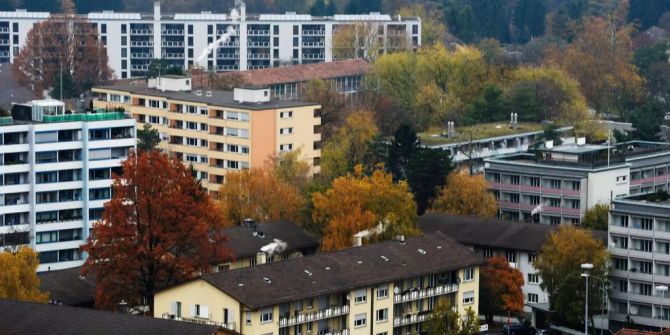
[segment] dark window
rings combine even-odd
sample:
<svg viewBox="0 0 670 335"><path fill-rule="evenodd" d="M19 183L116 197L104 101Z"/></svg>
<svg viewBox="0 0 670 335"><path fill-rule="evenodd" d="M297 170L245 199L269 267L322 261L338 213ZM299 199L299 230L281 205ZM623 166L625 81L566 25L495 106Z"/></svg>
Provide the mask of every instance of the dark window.
<svg viewBox="0 0 670 335"><path fill-rule="evenodd" d="M40 264L51 263L59 262L58 261L58 251L50 251L48 252L40 252L39 254L39 258Z"/></svg>
<svg viewBox="0 0 670 335"><path fill-rule="evenodd" d="M17 22L15 22L14 21L13 26L12 32L17 33L19 30L19 26Z"/></svg>
<svg viewBox="0 0 670 335"><path fill-rule="evenodd" d="M193 46L193 37L188 37L188 46Z"/></svg>
<svg viewBox="0 0 670 335"><path fill-rule="evenodd" d="M275 58L279 58L279 51L278 49L274 49L273 52L273 57Z"/></svg>
<svg viewBox="0 0 670 335"><path fill-rule="evenodd" d="M299 27L298 25L294 25L293 28L293 33L294 35L298 35L299 33Z"/></svg>
<svg viewBox="0 0 670 335"><path fill-rule="evenodd" d="M89 220L100 220L102 217L104 210L103 208L95 208L93 209L89 209Z"/></svg>
<svg viewBox="0 0 670 335"><path fill-rule="evenodd" d="M122 24L121 27L121 32L122 34L126 34L127 32L127 26L126 24Z"/></svg>
<svg viewBox="0 0 670 335"><path fill-rule="evenodd" d="M123 71L125 72L122 72L122 79L126 79L127 77L127 72Z"/></svg>
<svg viewBox="0 0 670 335"><path fill-rule="evenodd" d="M13 35L13 44L17 45L18 43L19 45L19 36L17 35Z"/></svg>
<svg viewBox="0 0 670 335"><path fill-rule="evenodd" d="M188 51L188 56L189 58L193 58L194 57L193 55L194 53L192 48L189 48Z"/></svg>
<svg viewBox="0 0 670 335"><path fill-rule="evenodd" d="M127 38L126 36L122 36L121 43L122 46L126 46L127 44Z"/></svg>
<svg viewBox="0 0 670 335"><path fill-rule="evenodd" d="M294 49L293 52L293 57L294 59L298 59L299 57L299 53L298 49Z"/></svg>
<svg viewBox="0 0 670 335"><path fill-rule="evenodd" d="M193 32L193 25L188 25L188 34L191 34L192 36Z"/></svg>
<svg viewBox="0 0 670 335"><path fill-rule="evenodd" d="M278 37L274 37L273 40L273 46L275 47L279 46L279 39Z"/></svg>
<svg viewBox="0 0 670 335"><path fill-rule="evenodd" d="M273 34L278 35L279 33L279 27L278 25L274 25L273 28Z"/></svg>
<svg viewBox="0 0 670 335"><path fill-rule="evenodd" d="M106 36L102 36L101 39L103 45L106 46L107 44L107 38Z"/></svg>
<svg viewBox="0 0 670 335"><path fill-rule="evenodd" d="M126 58L127 56L127 50L126 48L122 48L121 51L122 58Z"/></svg>
<svg viewBox="0 0 670 335"><path fill-rule="evenodd" d="M207 41L209 42L207 43L212 43L213 42L213 38L212 37L208 37Z"/></svg>
<svg viewBox="0 0 670 335"><path fill-rule="evenodd" d="M213 34L213 25L208 25L208 34L211 34L209 35Z"/></svg>
<svg viewBox="0 0 670 335"><path fill-rule="evenodd" d="M299 38L295 37L293 39L293 45L294 47L298 47L299 45Z"/></svg>
<svg viewBox="0 0 670 335"><path fill-rule="evenodd" d="M413 25L412 28L412 34L418 34L418 25Z"/></svg>
<svg viewBox="0 0 670 335"><path fill-rule="evenodd" d="M107 32L107 28L106 24L101 24L101 34L106 34Z"/></svg>

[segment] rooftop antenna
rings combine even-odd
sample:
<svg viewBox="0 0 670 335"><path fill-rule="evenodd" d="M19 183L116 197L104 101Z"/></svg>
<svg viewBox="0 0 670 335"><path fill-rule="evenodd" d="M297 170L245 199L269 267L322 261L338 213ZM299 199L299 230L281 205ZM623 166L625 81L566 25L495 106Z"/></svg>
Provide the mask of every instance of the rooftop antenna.
<svg viewBox="0 0 670 335"><path fill-rule="evenodd" d="M63 101L63 92L62 94L63 88L63 73L62 60L60 63L60 101Z"/></svg>

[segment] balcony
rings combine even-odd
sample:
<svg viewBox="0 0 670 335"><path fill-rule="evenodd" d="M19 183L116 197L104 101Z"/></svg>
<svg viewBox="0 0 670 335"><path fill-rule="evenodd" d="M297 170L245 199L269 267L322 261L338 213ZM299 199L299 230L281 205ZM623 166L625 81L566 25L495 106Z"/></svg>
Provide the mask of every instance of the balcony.
<svg viewBox="0 0 670 335"><path fill-rule="evenodd" d="M323 42L303 42L302 45L304 47L310 47L323 48L325 47L325 43Z"/></svg>
<svg viewBox="0 0 670 335"><path fill-rule="evenodd" d="M151 41L131 41L130 44L131 46L138 47L153 47L153 42Z"/></svg>
<svg viewBox="0 0 670 335"><path fill-rule="evenodd" d="M248 30L247 33L250 36L269 36L270 34L270 30Z"/></svg>
<svg viewBox="0 0 670 335"><path fill-rule="evenodd" d="M418 314L408 314L403 317L395 317L393 321L393 326L396 327L423 322L427 320L430 316L430 314L427 310L423 312L419 312Z"/></svg>
<svg viewBox="0 0 670 335"><path fill-rule="evenodd" d="M182 59L184 58L184 54L182 53L163 53L162 56L165 59Z"/></svg>
<svg viewBox="0 0 670 335"><path fill-rule="evenodd" d="M131 29L130 31L131 35L153 35L153 30L151 29Z"/></svg>
<svg viewBox="0 0 670 335"><path fill-rule="evenodd" d="M218 71L235 71L239 69L239 66L235 65L217 65L217 67L216 67Z"/></svg>
<svg viewBox="0 0 670 335"><path fill-rule="evenodd" d="M9 57L9 52L7 51L2 51L4 52L0 52L0 57Z"/></svg>
<svg viewBox="0 0 670 335"><path fill-rule="evenodd" d="M163 41L162 44L163 47L184 47L184 42L182 41Z"/></svg>
<svg viewBox="0 0 670 335"><path fill-rule="evenodd" d="M13 118L10 116L6 116L4 117L0 117L0 125L12 125L13 123Z"/></svg>
<svg viewBox="0 0 670 335"><path fill-rule="evenodd" d="M233 30L232 32L228 32L227 30L222 30L220 29L216 31L217 35L220 36L224 34L228 34L230 36L237 36L238 34L237 30Z"/></svg>
<svg viewBox="0 0 670 335"><path fill-rule="evenodd" d="M148 64L132 64L131 67L132 70L147 71L149 67L149 65Z"/></svg>
<svg viewBox="0 0 670 335"><path fill-rule="evenodd" d="M268 42L250 42L252 41L248 42L248 47L270 47L270 43Z"/></svg>
<svg viewBox="0 0 670 335"><path fill-rule="evenodd" d="M325 55L323 54L303 54L302 57L304 59L314 59L321 60L325 59Z"/></svg>
<svg viewBox="0 0 670 335"><path fill-rule="evenodd" d="M489 181L491 185L491 189L500 190L507 190L520 192L535 193L539 193L559 195L568 196L574 196L578 197L582 195L580 190L566 189L561 188L557 189L548 187L542 187L529 185L517 184L513 184L498 182L493 182Z"/></svg>
<svg viewBox="0 0 670 335"><path fill-rule="evenodd" d="M222 323L209 320L209 318L194 318L178 317L174 315L167 313L162 313L161 318L165 319L169 319L177 321L187 322L207 325L211 325L221 327L230 330L235 331L236 322Z"/></svg>
<svg viewBox="0 0 670 335"><path fill-rule="evenodd" d="M302 30L302 35L305 36L321 36L325 35L325 30Z"/></svg>
<svg viewBox="0 0 670 335"><path fill-rule="evenodd" d="M445 285L437 286L433 288L428 288L421 290L415 290L405 294L399 295L394 295L394 303L402 303L430 297L452 293L457 292L459 286L456 284L449 284Z"/></svg>
<svg viewBox="0 0 670 335"><path fill-rule="evenodd" d="M526 203L515 203L507 201L499 201L499 205L500 207L508 209L525 210L531 211L537 207L539 205L534 205Z"/></svg>
<svg viewBox="0 0 670 335"><path fill-rule="evenodd" d="M0 33L9 33L9 27L0 27Z"/></svg>
<svg viewBox="0 0 670 335"><path fill-rule="evenodd" d="M270 59L270 54L258 53L253 53L248 55L248 59Z"/></svg>
<svg viewBox="0 0 670 335"><path fill-rule="evenodd" d="M217 53L217 59L239 59L240 55L236 53Z"/></svg>
<svg viewBox="0 0 670 335"><path fill-rule="evenodd" d="M161 31L162 35L164 35L177 36L184 35L184 30L180 29L165 29Z"/></svg>
<svg viewBox="0 0 670 335"><path fill-rule="evenodd" d="M631 186L638 185L646 184L659 183L667 183L669 180L668 175L660 175L662 176L658 176L645 178L633 180L629 181Z"/></svg>
<svg viewBox="0 0 670 335"><path fill-rule="evenodd" d="M131 53L131 59L152 59L154 58L152 53Z"/></svg>
<svg viewBox="0 0 670 335"><path fill-rule="evenodd" d="M238 47L240 46L239 41L234 41L236 42L229 42L221 43L219 47L219 48L232 47Z"/></svg>
<svg viewBox="0 0 670 335"><path fill-rule="evenodd" d="M580 214L580 209L578 208L553 207L551 206L543 206L541 212L545 213L556 214L581 215Z"/></svg>
<svg viewBox="0 0 670 335"><path fill-rule="evenodd" d="M255 70L269 68L269 66L267 65L252 65L247 67L249 68L247 69L251 70Z"/></svg>
<svg viewBox="0 0 670 335"><path fill-rule="evenodd" d="M318 335L347 335L349 334L349 330L347 328L339 330L327 328L318 332Z"/></svg>
<svg viewBox="0 0 670 335"><path fill-rule="evenodd" d="M5 46L9 45L9 40L0 40L0 46Z"/></svg>
<svg viewBox="0 0 670 335"><path fill-rule="evenodd" d="M308 322L316 321L324 319L346 315L349 313L349 305L345 305L340 307L333 307L316 311L310 313L302 314L292 317L280 317L279 322L279 327L287 327Z"/></svg>

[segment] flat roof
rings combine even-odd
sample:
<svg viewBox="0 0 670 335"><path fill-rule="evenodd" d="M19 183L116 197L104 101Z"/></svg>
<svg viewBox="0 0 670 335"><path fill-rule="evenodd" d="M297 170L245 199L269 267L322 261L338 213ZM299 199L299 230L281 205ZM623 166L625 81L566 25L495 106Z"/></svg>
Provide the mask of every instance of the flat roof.
<svg viewBox="0 0 670 335"><path fill-rule="evenodd" d="M404 244L397 241L387 241L349 248L340 251L290 259L285 261L203 275L198 277L253 309L276 305L282 303L374 285L410 278L425 274L444 272L484 264L485 260L466 247L439 232L406 239Z"/></svg>
<svg viewBox="0 0 670 335"><path fill-rule="evenodd" d="M226 245L233 253L237 259L254 256L259 252L262 247L274 242L274 239L279 239L287 244L287 250L298 250L310 248L316 249L319 245L319 241L310 234L292 222L288 221L277 221L279 222L259 223L255 223L255 232L252 228L242 225L232 227L224 230L223 233L227 239Z"/></svg>
<svg viewBox="0 0 670 335"><path fill-rule="evenodd" d="M591 144L578 145L576 144L567 144L563 145L557 146L550 149L545 148L540 150L550 152L562 153L579 154L596 151L605 150L609 147L607 145Z"/></svg>
<svg viewBox="0 0 670 335"><path fill-rule="evenodd" d="M140 95L159 97L186 102L201 103L214 106L251 110L261 110L291 108L309 106L319 106L315 103L289 100L271 100L268 102L259 103L247 102L235 102L233 96L233 91L211 90L211 96L207 96L206 91L203 90L201 95L197 95L192 91L163 91L147 87L146 83L140 83L134 82L132 83L120 83L113 85L96 86L92 90L108 90L124 92Z"/></svg>

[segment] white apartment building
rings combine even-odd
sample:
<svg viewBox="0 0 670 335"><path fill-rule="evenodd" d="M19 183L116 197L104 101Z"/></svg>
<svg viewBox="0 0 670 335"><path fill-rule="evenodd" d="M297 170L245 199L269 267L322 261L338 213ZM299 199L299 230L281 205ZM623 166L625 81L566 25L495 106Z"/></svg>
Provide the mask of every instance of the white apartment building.
<svg viewBox="0 0 670 335"><path fill-rule="evenodd" d="M151 59L162 58L168 60L171 64L187 69L193 66L220 71L232 71L258 69L290 64L304 64L334 61L332 42L334 33L340 28L355 25L380 42L380 52L389 52L400 48L415 49L421 44L421 22L419 18L394 17L377 13L358 15L335 15L331 17L316 17L297 13L247 15L243 6L230 14L203 12L195 14L178 13L172 14L162 14L159 2L155 2L153 14L133 13L121 13L107 11L83 15L97 27L101 41L107 46L109 65L117 78L125 78L146 76ZM18 10L14 12L0 12L0 62L12 62L25 42L26 35L35 23L47 19L50 14L43 12L29 12ZM215 51L201 57L208 46L229 32L232 28L229 38L219 44Z"/></svg>
<svg viewBox="0 0 670 335"><path fill-rule="evenodd" d="M0 205L0 240L5 246L9 244L28 244L39 253L40 263L38 271L62 269L83 265L84 257L79 249L88 237L93 222L101 217L104 205L111 197L112 174L120 172L121 162L135 146L135 120L125 116L123 112L99 111L92 113L64 114L64 103L54 100L41 100L13 106L12 117L0 117Z"/></svg>

